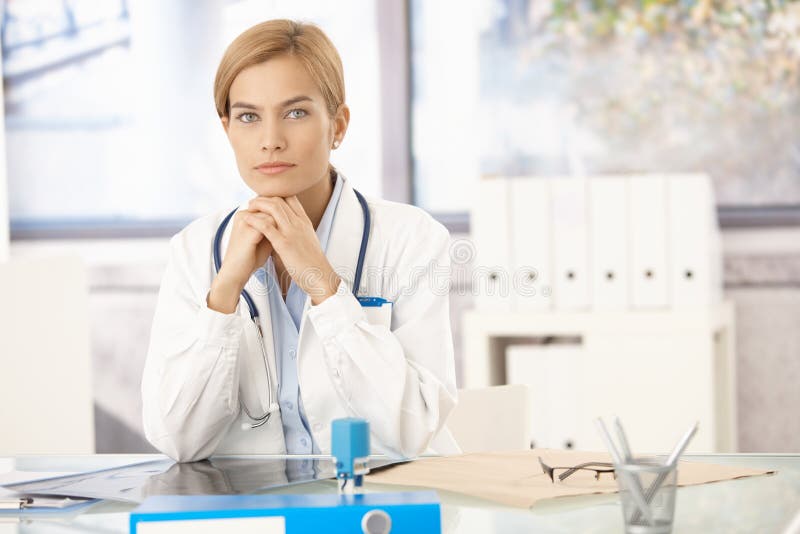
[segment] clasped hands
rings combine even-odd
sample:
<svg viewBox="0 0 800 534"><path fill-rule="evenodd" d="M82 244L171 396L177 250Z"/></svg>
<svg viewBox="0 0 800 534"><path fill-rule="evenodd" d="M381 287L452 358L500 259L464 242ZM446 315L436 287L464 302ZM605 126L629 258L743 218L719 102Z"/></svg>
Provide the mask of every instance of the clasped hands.
<svg viewBox="0 0 800 534"><path fill-rule="evenodd" d="M301 203L295 195L287 198L258 196L250 200L247 210L243 217L244 222L262 234L272 245L272 254L277 254L295 283L311 298L312 304L317 305L336 293L340 279L323 252L315 230Z"/></svg>

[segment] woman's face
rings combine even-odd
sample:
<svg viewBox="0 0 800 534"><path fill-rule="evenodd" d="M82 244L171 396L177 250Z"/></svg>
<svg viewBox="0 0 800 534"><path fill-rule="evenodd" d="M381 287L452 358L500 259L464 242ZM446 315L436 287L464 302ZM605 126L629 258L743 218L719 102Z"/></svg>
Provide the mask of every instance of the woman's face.
<svg viewBox="0 0 800 534"><path fill-rule="evenodd" d="M229 93L230 116L221 118L234 152L240 174L250 189L262 196L288 197L307 190L328 176L329 155L334 141L341 142L349 120L349 110L343 104L334 117L330 117L320 90L298 59L288 55L283 55L242 70L234 80ZM275 162L287 165L274 166Z"/></svg>

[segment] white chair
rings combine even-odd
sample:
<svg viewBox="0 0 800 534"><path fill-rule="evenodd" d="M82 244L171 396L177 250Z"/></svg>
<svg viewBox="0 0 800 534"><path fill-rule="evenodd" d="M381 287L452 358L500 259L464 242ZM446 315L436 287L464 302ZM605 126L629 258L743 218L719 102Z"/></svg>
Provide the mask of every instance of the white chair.
<svg viewBox="0 0 800 534"><path fill-rule="evenodd" d="M88 294L86 268L78 257L52 257L32 259L14 259L0 264L0 455L59 453L64 454L86 454L94 452L95 446L89 327Z"/></svg>
<svg viewBox="0 0 800 534"><path fill-rule="evenodd" d="M531 423L528 385L503 385L490 387L458 390L458 404L447 420L447 426L464 453L479 452L522 450L530 448Z"/></svg>

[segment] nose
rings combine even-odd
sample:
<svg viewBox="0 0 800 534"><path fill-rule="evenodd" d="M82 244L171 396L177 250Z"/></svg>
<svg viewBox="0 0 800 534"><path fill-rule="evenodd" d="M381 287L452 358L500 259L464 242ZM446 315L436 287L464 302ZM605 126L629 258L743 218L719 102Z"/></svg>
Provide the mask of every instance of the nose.
<svg viewBox="0 0 800 534"><path fill-rule="evenodd" d="M276 151L286 149L286 140L280 125L280 121L270 120L263 120L263 129L260 140L261 150L264 151Z"/></svg>

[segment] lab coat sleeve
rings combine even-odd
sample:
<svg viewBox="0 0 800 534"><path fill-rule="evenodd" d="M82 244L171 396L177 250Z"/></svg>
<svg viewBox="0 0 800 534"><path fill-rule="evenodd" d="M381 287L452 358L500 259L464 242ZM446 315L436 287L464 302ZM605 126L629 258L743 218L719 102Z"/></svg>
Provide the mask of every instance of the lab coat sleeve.
<svg viewBox="0 0 800 534"><path fill-rule="evenodd" d="M454 358L449 312L449 287L450 283L449 232L440 224L428 218L414 235L425 237L418 241L410 240L397 269L401 286L393 308L392 328L369 323L359 302L342 283L337 293L309 309L308 316L323 343L325 362L329 377L349 414L369 420L372 433L387 453L409 458L421 454L444 423L456 401Z"/></svg>
<svg viewBox="0 0 800 534"><path fill-rule="evenodd" d="M170 242L170 257L160 287L142 383L143 409L143 424L146 437L157 449L177 461L184 462L205 459L213 453L231 423L238 415L238 352L244 320L238 313L224 314L208 308L206 301L208 286L197 278L208 264L203 262L190 269L191 254L185 237L178 233Z"/></svg>

